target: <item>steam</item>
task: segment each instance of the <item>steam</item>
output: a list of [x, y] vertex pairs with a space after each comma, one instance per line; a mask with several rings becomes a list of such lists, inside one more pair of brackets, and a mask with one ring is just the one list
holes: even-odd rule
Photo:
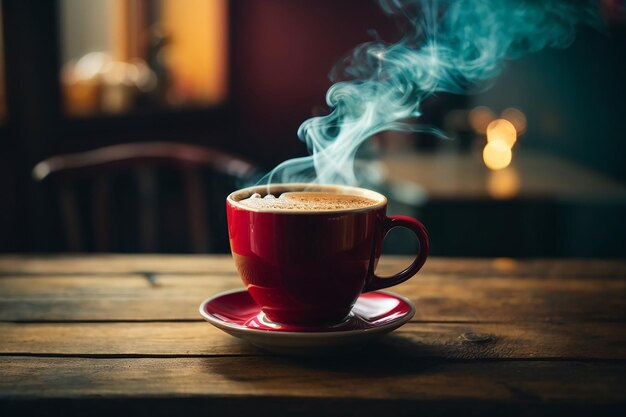
[[260, 183], [295, 182], [358, 185], [359, 181], [355, 173], [354, 164], [356, 153], [362, 143], [375, 134], [385, 130], [412, 131], [427, 129], [411, 122], [420, 116], [420, 104], [428, 97], [437, 92], [462, 93], [481, 86], [501, 72], [504, 62], [547, 47], [564, 48], [573, 42], [576, 26], [580, 24], [599, 25], [598, 2], [579, 0], [379, 0], [382, 10], [388, 15], [397, 17], [405, 29], [404, 37], [393, 45], [379, 40], [359, 45], [332, 70], [331, 79], [334, 83], [327, 92], [326, 101], [331, 110], [327, 115], [308, 119], [299, 127], [298, 136], [308, 146], [309, 156], [288, 160], [279, 165], [262, 179]]

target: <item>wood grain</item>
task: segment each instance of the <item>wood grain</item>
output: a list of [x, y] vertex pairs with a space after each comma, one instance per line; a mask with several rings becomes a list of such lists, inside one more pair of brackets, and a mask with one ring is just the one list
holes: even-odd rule
[[[391, 290], [409, 296], [418, 310], [412, 322], [351, 355], [331, 358], [295, 358], [269, 355], [202, 322], [196, 308], [209, 295], [242, 286], [229, 256], [126, 256], [120, 255], [27, 257], [4, 255], [0, 257], [0, 366], [0, 414], [5, 415], [171, 415], [173, 411], [186, 415], [360, 415], [492, 415], [497, 416], [620, 415], [626, 403], [626, 263], [621, 261], [543, 260], [516, 261], [508, 259], [461, 260], [433, 258], [417, 277]], [[409, 257], [383, 257], [378, 273], [393, 273], [410, 261]]]
[[[368, 350], [393, 351], [394, 355], [410, 358], [474, 359], [478, 360], [495, 359], [557, 359], [626, 360], [626, 324], [617, 323], [523, 324], [463, 324], [409, 323], [390, 335], [381, 338], [377, 344], [368, 346]], [[159, 356], [263, 355], [261, 351], [242, 341], [226, 334], [207, 323], [196, 323], [32, 323], [26, 324], [0, 323], [0, 355], [10, 355], [141, 356]]]
[[[545, 278], [475, 277], [460, 274], [436, 275], [425, 273], [391, 290], [409, 297], [415, 303], [417, 310], [414, 321], [507, 322], [626, 321], [626, 280], [610, 279]], [[0, 321], [78, 321], [201, 320], [197, 309], [202, 300], [216, 293], [233, 288], [243, 288], [239, 278], [234, 275], [164, 275], [156, 276], [152, 283], [140, 275], [103, 276], [99, 278], [85, 275], [48, 277], [16, 276], [0, 278]]]
[[228, 255], [171, 255], [167, 254], [151, 255], [118, 255], [112, 254], [84, 255], [52, 255], [38, 256], [4, 255], [0, 256], [0, 271], [4, 274], [42, 274], [46, 275], [69, 274], [125, 274], [142, 272], [213, 274], [236, 273], [232, 258]]
[[76, 276], [34, 277], [30, 276], [8, 277], [0, 279], [0, 299], [22, 300], [47, 299], [59, 300], [89, 298], [93, 299], [99, 298], [133, 300], [134, 299], [165, 299], [188, 298], [198, 292], [209, 295], [221, 290], [243, 286], [239, 277], [230, 275], [214, 275], [210, 276], [198, 275], [191, 276], [183, 275], [178, 276], [162, 275], [149, 278], [139, 275], [125, 275], [99, 276], [78, 275]]
[[622, 402], [624, 398], [623, 388], [626, 383], [626, 363], [615, 363], [568, 361], [532, 361], [456, 362], [433, 360], [417, 361], [411, 358], [390, 356], [383, 358], [365, 353], [332, 360], [324, 359], [303, 360], [268, 356], [251, 357], [175, 358], [64, 358], [0, 357], [3, 376], [0, 380], [0, 398], [77, 398], [93, 396], [106, 397], [190, 396], [237, 396], [253, 405], [255, 398], [271, 396], [306, 398], [388, 399], [442, 402], [469, 399], [488, 401], [510, 401], [522, 403], [531, 401], [606, 402]]
[[[42, 256], [0, 255], [0, 275], [37, 274], [48, 276], [53, 275], [84, 274], [96, 275], [105, 274], [129, 274], [145, 272], [181, 274], [237, 274], [231, 255], [100, 255], [52, 255]], [[423, 269], [423, 273], [438, 274], [462, 274], [466, 276], [520, 276], [551, 277], [626, 278], [626, 261], [612, 260], [591, 260], [569, 259], [565, 260], [545, 259], [516, 260], [508, 258], [482, 259], [429, 258]], [[378, 273], [394, 273], [410, 263], [411, 257], [403, 256], [390, 256], [384, 255], [381, 259]]]
[[36, 277], [7, 277], [0, 279], [0, 321], [86, 321], [153, 320], [201, 320], [198, 310], [199, 304], [206, 298], [219, 292], [234, 288], [243, 288], [240, 279], [235, 275], [217, 276], [160, 276], [150, 281], [141, 275], [95, 276], [78, 275], [74, 276]]

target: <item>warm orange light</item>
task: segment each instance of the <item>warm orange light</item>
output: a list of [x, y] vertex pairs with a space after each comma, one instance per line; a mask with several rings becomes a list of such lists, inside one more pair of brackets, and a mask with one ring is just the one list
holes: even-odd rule
[[487, 180], [487, 190], [491, 196], [497, 199], [506, 199], [514, 197], [519, 193], [521, 186], [521, 181], [518, 172], [512, 167], [508, 167], [504, 169], [491, 172]]
[[494, 112], [490, 108], [483, 106], [478, 106], [469, 111], [469, 121], [470, 125], [475, 132], [483, 134], [485, 133], [488, 125], [495, 117]]
[[515, 259], [511, 258], [503, 257], [499, 257], [501, 258], [495, 258], [492, 262], [493, 267], [497, 270], [500, 271], [511, 271], [515, 269], [517, 265], [517, 261]]
[[181, 99], [204, 103], [219, 103], [226, 99], [227, 92], [228, 64], [227, 57], [228, 37], [228, 4], [227, 0], [162, 0], [162, 23], [163, 31], [170, 37], [170, 42], [164, 52], [165, 61], [172, 73], [173, 83], [177, 86], [176, 91], [186, 96]]
[[503, 140], [497, 139], [487, 143], [483, 151], [483, 159], [486, 166], [493, 170], [503, 169], [509, 165], [512, 159], [512, 153], [510, 147]]
[[521, 135], [526, 131], [527, 125], [527, 120], [525, 114], [520, 110], [516, 108], [508, 108], [502, 111], [501, 117], [511, 122], [515, 128], [518, 134]]
[[514, 126], [510, 121], [503, 119], [497, 119], [488, 124], [486, 132], [487, 134], [487, 141], [490, 142], [499, 140], [504, 142], [509, 148], [513, 146], [517, 139], [517, 134], [516, 130]]

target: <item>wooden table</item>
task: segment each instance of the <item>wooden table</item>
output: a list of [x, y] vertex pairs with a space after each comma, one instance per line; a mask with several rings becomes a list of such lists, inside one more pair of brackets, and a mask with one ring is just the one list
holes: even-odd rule
[[[430, 259], [419, 276], [394, 290], [412, 299], [418, 311], [410, 323], [359, 352], [336, 358], [291, 358], [267, 354], [202, 322], [196, 308], [204, 298], [217, 292], [241, 286], [229, 256], [0, 256], [0, 415], [181, 415], [297, 415], [498, 415], [604, 415], [620, 413], [626, 404], [626, 261], [570, 261], [493, 259], [483, 260]], [[379, 271], [392, 272], [408, 262], [408, 257], [383, 257]]]

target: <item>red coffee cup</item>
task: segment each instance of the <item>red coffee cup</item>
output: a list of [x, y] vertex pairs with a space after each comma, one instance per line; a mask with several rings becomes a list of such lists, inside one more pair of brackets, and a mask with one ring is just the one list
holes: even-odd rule
[[[269, 320], [279, 323], [316, 326], [335, 324], [345, 320], [360, 294], [396, 285], [409, 279], [419, 271], [428, 256], [429, 242], [427, 231], [419, 221], [405, 216], [386, 216], [387, 199], [381, 194], [362, 188], [328, 185], [294, 184], [278, 184], [252, 187], [233, 192], [227, 198], [228, 227], [231, 249], [238, 271], [251, 296]], [[356, 195], [374, 200], [375, 204], [370, 206], [329, 211], [270, 209], [252, 208], [238, 202], [256, 193], [276, 195], [296, 191], [309, 191]], [[376, 275], [375, 271], [381, 252], [382, 242], [386, 234], [394, 227], [405, 227], [414, 232], [419, 242], [419, 250], [414, 261], [404, 270], [392, 276], [382, 278]]]

